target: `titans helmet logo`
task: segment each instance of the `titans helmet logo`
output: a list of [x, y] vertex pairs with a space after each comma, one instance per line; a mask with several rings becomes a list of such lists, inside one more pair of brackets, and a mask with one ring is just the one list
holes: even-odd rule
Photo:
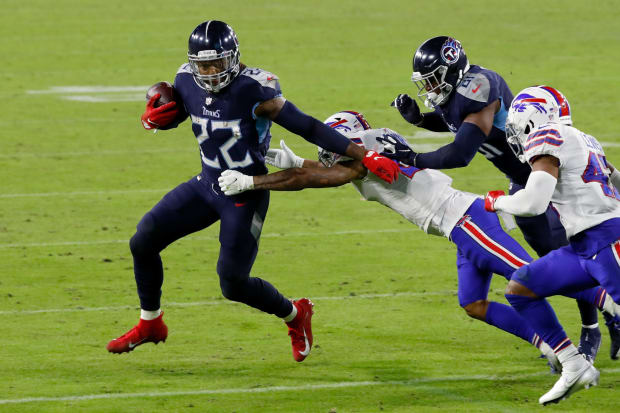
[[452, 38], [448, 38], [442, 46], [440, 54], [443, 61], [450, 65], [458, 61], [460, 56], [460, 52], [462, 49], [460, 42]]

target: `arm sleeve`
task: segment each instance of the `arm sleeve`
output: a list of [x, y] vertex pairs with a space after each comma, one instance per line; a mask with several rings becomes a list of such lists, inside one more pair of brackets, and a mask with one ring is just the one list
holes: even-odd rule
[[299, 110], [295, 105], [287, 100], [274, 121], [274, 122], [288, 130], [302, 137], [306, 140], [319, 146], [329, 151], [344, 155], [346, 154], [346, 150], [351, 141], [335, 130]]
[[416, 158], [415, 166], [419, 168], [445, 169], [456, 168], [467, 166], [487, 137], [477, 125], [468, 122], [464, 122], [459, 129], [453, 142], [440, 148], [433, 152], [423, 153], [418, 154]]
[[518, 216], [534, 216], [539, 215], [545, 212], [550, 202], [556, 186], [557, 179], [550, 174], [544, 171], [533, 171], [530, 175], [526, 184], [525, 188], [509, 196], [503, 196], [497, 199], [494, 205], [496, 210], [506, 212]]
[[614, 169], [610, 176], [611, 183], [612, 183], [614, 187], [620, 190], [620, 171], [618, 171], [618, 169], [614, 167]]
[[414, 126], [417, 126], [431, 131], [438, 132], [448, 132], [449, 130], [441, 115], [436, 111], [430, 112], [422, 114], [422, 121], [418, 124]]

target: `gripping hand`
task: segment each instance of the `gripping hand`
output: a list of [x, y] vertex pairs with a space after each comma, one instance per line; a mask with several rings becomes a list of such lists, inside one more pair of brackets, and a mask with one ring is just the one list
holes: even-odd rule
[[411, 149], [408, 145], [398, 140], [393, 137], [388, 135], [384, 135], [381, 139], [381, 143], [383, 144], [383, 150], [381, 153], [381, 155], [394, 160], [399, 161], [407, 165], [416, 166], [415, 163], [417, 153]]
[[420, 112], [420, 110], [415, 100], [414, 100], [407, 94], [399, 94], [394, 100], [391, 104], [391, 106], [396, 107], [399, 111], [402, 117], [408, 122], [417, 126], [422, 122], [423, 118]]
[[155, 107], [157, 100], [162, 96], [158, 93], [150, 98], [146, 105], [146, 109], [141, 118], [143, 127], [148, 130], [155, 129], [167, 126], [175, 120], [178, 115], [178, 110], [176, 107], [176, 102], [172, 101], [161, 106]]
[[501, 190], [494, 190], [496, 191], [491, 191], [486, 194], [485, 199], [485, 210], [491, 212], [496, 212], [495, 205], [495, 203], [499, 197], [505, 196], [505, 192]]
[[381, 155], [374, 151], [367, 151], [365, 156], [362, 161], [363, 165], [374, 174], [386, 182], [390, 184], [397, 180], [400, 170], [397, 164], [393, 161]]
[[246, 175], [234, 170], [225, 170], [218, 179], [218, 181], [220, 188], [224, 194], [228, 196], [240, 194], [241, 193], [254, 188], [254, 183], [253, 176]]
[[283, 149], [268, 149], [267, 153], [265, 157], [265, 162], [270, 165], [282, 169], [287, 169], [297, 167], [299, 168], [303, 167], [304, 159], [298, 156], [286, 145], [284, 140], [280, 140], [280, 147]]

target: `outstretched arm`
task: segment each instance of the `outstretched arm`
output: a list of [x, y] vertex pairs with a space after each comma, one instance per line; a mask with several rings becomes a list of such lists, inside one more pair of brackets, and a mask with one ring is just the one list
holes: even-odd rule
[[300, 190], [307, 188], [317, 188], [341, 186], [356, 179], [361, 179], [366, 175], [367, 171], [360, 161], [350, 161], [337, 164], [329, 168], [321, 167], [315, 167], [293, 168], [266, 175], [248, 176], [233, 170], [224, 171], [218, 179], [221, 190], [227, 195], [235, 195], [253, 189], [257, 189], [287, 191]]
[[545, 212], [550, 202], [556, 186], [559, 173], [559, 161], [556, 157], [549, 155], [542, 155], [535, 160], [532, 164], [532, 171], [529, 176], [525, 188], [517, 192], [513, 195], [505, 196], [503, 191], [490, 191], [485, 198], [485, 208], [489, 211], [503, 211], [518, 216], [532, 216], [539, 215]]
[[457, 168], [467, 166], [471, 161], [482, 144], [486, 140], [492, 129], [494, 115], [498, 109], [500, 104], [498, 99], [478, 112], [470, 114], [465, 118], [463, 123], [457, 132], [454, 141], [432, 152], [424, 153], [417, 153], [411, 150], [397, 152], [398, 156], [387, 153], [383, 153], [383, 155], [410, 165], [420, 168], [445, 169]]
[[256, 116], [268, 118], [290, 131], [319, 146], [330, 151], [361, 161], [366, 168], [386, 182], [391, 183], [398, 179], [400, 170], [395, 163], [373, 151], [367, 151], [355, 144], [338, 132], [316, 119], [301, 112], [295, 105], [281, 97], [277, 97], [264, 102], [257, 106], [254, 112]]

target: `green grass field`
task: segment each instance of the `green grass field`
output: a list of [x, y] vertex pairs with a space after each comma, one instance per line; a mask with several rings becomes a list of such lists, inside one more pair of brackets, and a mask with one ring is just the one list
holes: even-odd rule
[[[138, 306], [128, 242], [140, 218], [170, 189], [199, 172], [200, 161], [189, 125], [154, 135], [143, 130], [140, 121], [146, 88], [157, 81], [171, 80], [185, 59], [188, 34], [204, 19], [221, 19], [231, 24], [239, 36], [243, 62], [278, 74], [285, 97], [320, 120], [339, 110], [361, 110], [374, 127], [389, 127], [411, 137], [413, 145], [428, 150], [450, 141], [449, 135], [427, 136], [404, 122], [389, 103], [399, 92], [413, 92], [410, 61], [417, 44], [434, 35], [451, 34], [461, 41], [471, 61], [502, 73], [515, 93], [527, 85], [545, 83], [561, 89], [572, 104], [574, 124], [602, 141], [611, 162], [620, 163], [618, 61], [620, 57], [619, 12], [615, 2], [497, 2], [329, 1], [213, 2], [4, 0], [0, 50], [4, 57], [0, 73], [0, 182], [0, 412], [451, 412], [522, 412], [540, 409], [536, 400], [556, 382], [532, 346], [487, 325], [468, 318], [458, 305], [454, 246], [445, 239], [428, 236], [381, 205], [361, 201], [353, 187], [273, 194], [253, 274], [269, 280], [289, 297], [309, 296], [315, 303], [315, 349], [304, 363], [294, 363], [285, 327], [279, 319], [222, 299], [215, 271], [218, 225], [179, 241], [162, 252], [166, 274], [162, 304], [170, 331], [166, 344], [144, 346], [121, 357], [107, 353], [104, 345], [137, 322]], [[620, 404], [620, 363], [609, 360], [609, 338], [604, 328], [604, 342], [596, 364], [602, 373], [600, 385], [546, 410], [568, 412], [618, 412]], [[448, 171], [458, 189], [479, 193], [507, 187], [507, 180], [479, 154], [467, 169]], [[576, 305], [566, 298], [551, 299], [569, 335], [578, 341], [580, 323]], [[315, 158], [316, 148], [274, 125], [272, 142], [282, 138], [301, 155]], [[494, 279], [490, 298], [504, 303], [504, 280]]]

